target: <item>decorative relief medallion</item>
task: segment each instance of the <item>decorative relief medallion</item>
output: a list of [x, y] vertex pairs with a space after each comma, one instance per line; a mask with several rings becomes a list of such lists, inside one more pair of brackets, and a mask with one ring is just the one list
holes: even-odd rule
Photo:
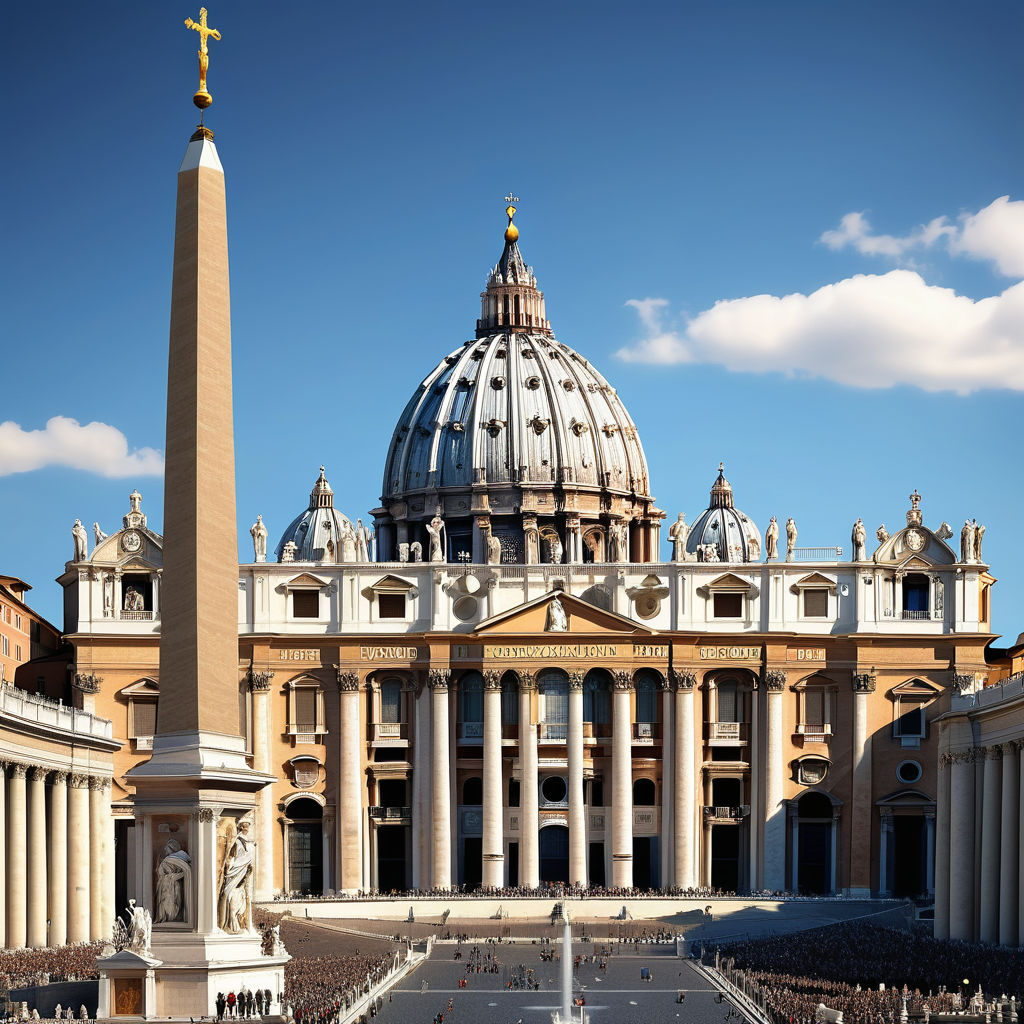
[[130, 554], [138, 552], [142, 546], [142, 539], [140, 534], [135, 530], [128, 530], [121, 534], [120, 544], [123, 550]]
[[911, 528], [906, 531], [904, 538], [906, 544], [912, 551], [919, 552], [924, 548], [926, 541], [924, 534], [919, 529]]

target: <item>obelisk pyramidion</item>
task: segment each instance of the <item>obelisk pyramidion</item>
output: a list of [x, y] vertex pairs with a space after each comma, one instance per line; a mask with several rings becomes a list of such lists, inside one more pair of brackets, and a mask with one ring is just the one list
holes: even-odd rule
[[[218, 991], [270, 991], [268, 1014], [277, 1011], [287, 954], [280, 947], [264, 955], [261, 936], [252, 919], [260, 829], [254, 819], [256, 794], [274, 778], [249, 768], [240, 710], [241, 676], [238, 657], [238, 572], [233, 439], [230, 318], [225, 180], [212, 132], [201, 123], [191, 138], [178, 172], [169, 349], [159, 702], [152, 757], [126, 774], [135, 789], [135, 862], [132, 918], [127, 948], [102, 960], [99, 1015], [185, 1018], [211, 1015]], [[193, 100], [202, 111], [213, 101], [206, 90], [207, 39], [221, 34], [207, 27], [205, 7], [198, 22], [185, 21], [200, 34], [200, 88]]]

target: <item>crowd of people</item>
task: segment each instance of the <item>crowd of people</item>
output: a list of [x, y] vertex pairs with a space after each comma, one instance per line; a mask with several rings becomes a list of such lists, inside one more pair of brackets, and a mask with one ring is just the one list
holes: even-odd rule
[[[658, 889], [630, 887], [612, 887], [597, 885], [581, 886], [558, 882], [546, 882], [535, 888], [516, 886], [469, 888], [463, 885], [446, 888], [428, 888], [382, 891], [373, 889], [347, 893], [330, 890], [322, 894], [313, 894], [294, 891], [286, 891], [274, 896], [275, 901], [326, 901], [385, 900], [416, 898], [435, 898], [452, 899], [475, 898], [550, 898], [561, 899], [573, 897], [609, 898], [736, 898], [736, 891], [707, 887]], [[765, 891], [745, 894], [758, 899], [798, 899], [795, 894], [781, 891]]]
[[0, 995], [15, 989], [60, 982], [91, 980], [99, 977], [96, 960], [102, 949], [102, 943], [83, 943], [52, 949], [24, 949], [0, 951]]
[[395, 954], [385, 954], [345, 956], [335, 955], [295, 958], [285, 966], [285, 1013], [298, 1024], [333, 1024], [371, 988], [380, 982], [394, 968]]
[[724, 974], [757, 998], [780, 1024], [811, 1024], [820, 1003], [843, 1012], [846, 1024], [883, 1024], [899, 1020], [905, 1003], [910, 1015], [967, 1009], [980, 989], [989, 998], [1006, 996], [1018, 1002], [1024, 994], [1024, 955], [1020, 951], [942, 940], [863, 922], [853, 922], [722, 946], [716, 953]]

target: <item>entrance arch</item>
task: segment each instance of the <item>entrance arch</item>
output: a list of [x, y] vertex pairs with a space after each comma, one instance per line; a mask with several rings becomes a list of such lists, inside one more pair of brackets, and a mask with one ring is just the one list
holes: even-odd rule
[[291, 801], [286, 807], [287, 823], [287, 869], [286, 886], [289, 891], [307, 894], [323, 894], [323, 809], [317, 801], [308, 797], [301, 797]]
[[541, 828], [539, 836], [539, 873], [541, 882], [556, 882], [569, 883], [569, 831], [566, 825], [550, 825]]

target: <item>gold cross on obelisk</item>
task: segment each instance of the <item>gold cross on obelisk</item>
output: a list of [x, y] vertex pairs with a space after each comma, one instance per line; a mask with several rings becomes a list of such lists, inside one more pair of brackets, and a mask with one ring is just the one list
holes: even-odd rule
[[202, 111], [212, 104], [212, 97], [206, 88], [206, 77], [209, 61], [207, 39], [211, 36], [216, 40], [221, 40], [221, 34], [218, 30], [207, 27], [207, 10], [204, 6], [200, 11], [200, 18], [198, 23], [187, 17], [184, 23], [187, 28], [195, 30], [199, 33], [201, 42], [200, 48], [198, 52], [200, 72], [199, 81], [199, 88], [193, 98], [194, 104]]

